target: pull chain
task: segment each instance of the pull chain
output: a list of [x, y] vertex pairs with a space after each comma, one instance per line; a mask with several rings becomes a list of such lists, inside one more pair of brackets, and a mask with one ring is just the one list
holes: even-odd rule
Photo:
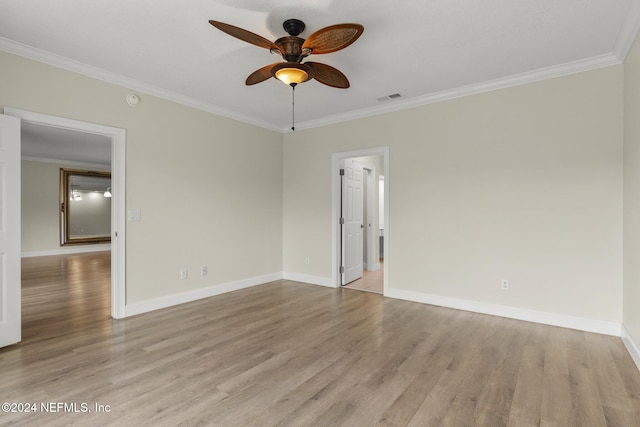
[[297, 84], [295, 83], [291, 83], [290, 85], [292, 88], [292, 125], [291, 130], [294, 131], [295, 131], [295, 88]]

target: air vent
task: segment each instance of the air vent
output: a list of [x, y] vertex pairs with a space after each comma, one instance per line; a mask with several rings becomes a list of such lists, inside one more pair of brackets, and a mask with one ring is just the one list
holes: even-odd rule
[[396, 99], [404, 98], [404, 95], [399, 93], [395, 93], [382, 97], [378, 98], [378, 101], [382, 102], [392, 100], [398, 100]]

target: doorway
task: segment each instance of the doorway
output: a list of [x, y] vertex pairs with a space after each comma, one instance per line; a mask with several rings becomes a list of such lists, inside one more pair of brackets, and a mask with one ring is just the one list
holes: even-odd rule
[[[389, 147], [376, 148], [332, 154], [332, 211], [335, 219], [332, 229], [332, 269], [335, 287], [339, 287], [345, 284], [345, 254], [357, 254], [361, 267], [366, 266], [362, 274], [371, 277], [371, 273], [377, 273], [376, 281], [382, 282], [382, 289], [378, 292], [384, 295], [387, 291], [389, 286], [389, 231], [386, 225], [384, 240], [379, 239], [379, 223], [389, 224]], [[345, 180], [343, 173], [345, 162], [362, 163], [362, 200], [358, 200], [362, 207], [363, 212], [361, 222], [356, 224], [358, 228], [362, 229], [362, 243], [362, 247], [354, 248], [345, 247], [345, 240], [343, 233], [347, 220], [343, 215], [343, 187]], [[379, 174], [384, 176], [383, 185], [384, 197], [379, 201], [384, 205], [379, 214], [377, 209], [378, 179]], [[381, 269], [379, 254], [385, 253], [384, 269]], [[379, 247], [380, 240], [384, 246]], [[352, 281], [354, 276], [349, 276]]]
[[23, 124], [35, 125], [47, 128], [82, 133], [106, 138], [111, 144], [111, 175], [112, 179], [111, 216], [111, 258], [110, 262], [111, 278], [111, 317], [116, 319], [125, 317], [125, 231], [124, 227], [125, 213], [125, 155], [126, 131], [122, 129], [37, 113], [9, 108], [5, 108], [4, 114], [20, 118]]
[[[362, 219], [363, 224], [362, 257], [363, 267], [361, 277], [347, 283], [343, 280], [342, 286], [347, 289], [383, 294], [384, 285], [383, 240], [382, 236], [384, 228], [382, 224], [384, 216], [384, 210], [380, 208], [384, 200], [384, 187], [380, 185], [382, 176], [377, 173], [381, 168], [381, 155], [371, 157], [359, 158], [343, 161], [347, 163], [354, 161], [362, 164], [363, 178], [362, 204], [363, 208]], [[343, 240], [343, 252], [345, 249], [344, 245], [351, 242]]]

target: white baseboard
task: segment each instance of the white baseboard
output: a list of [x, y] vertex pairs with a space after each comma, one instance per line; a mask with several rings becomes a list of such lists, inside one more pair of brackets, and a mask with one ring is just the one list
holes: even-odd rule
[[380, 270], [381, 266], [381, 265], [379, 262], [375, 263], [369, 268], [370, 267], [368, 263], [364, 262], [363, 264], [363, 268], [365, 271], [369, 271], [371, 272]]
[[91, 245], [69, 246], [62, 247], [55, 249], [42, 251], [22, 252], [21, 257], [24, 258], [44, 256], [73, 254], [94, 252], [111, 251], [111, 244], [100, 244], [98, 245]]
[[[636, 344], [623, 324], [552, 313], [446, 297], [399, 289], [389, 289], [384, 296], [398, 299], [479, 313], [584, 331], [621, 337], [628, 351], [640, 371], [640, 347]], [[330, 278], [285, 272], [265, 275], [222, 284], [158, 298], [138, 303], [129, 304], [125, 306], [125, 317], [131, 316], [218, 295], [283, 279], [328, 287], [337, 288]]]
[[275, 273], [267, 275], [259, 276], [241, 280], [193, 290], [191, 291], [166, 296], [138, 303], [128, 304], [125, 307], [125, 317], [131, 316], [193, 301], [243, 289], [272, 282], [283, 278], [282, 273]]
[[521, 308], [472, 301], [397, 289], [389, 289], [385, 297], [400, 299], [473, 312], [544, 324], [620, 337], [622, 324], [618, 323], [577, 317], [554, 313], [544, 312]]
[[222, 284], [171, 295], [137, 303], [127, 304], [125, 307], [125, 313], [124, 317], [127, 317], [197, 300], [222, 294], [283, 279], [334, 288], [337, 287], [332, 283], [330, 278], [299, 274], [297, 273], [272, 273], [274, 274], [265, 275]]
[[366, 263], [363, 264], [364, 270], [372, 272], [380, 270], [381, 266], [379, 262], [372, 264], [371, 268], [368, 267], [370, 266]]
[[640, 370], [640, 347], [633, 340], [631, 336], [623, 323], [622, 328], [622, 339], [624, 344], [639, 370]]
[[145, 301], [125, 305], [125, 317], [132, 316], [193, 301], [210, 297], [272, 282], [283, 278], [282, 273], [274, 273], [272, 274], [264, 275], [221, 284], [157, 298]]
[[308, 275], [296, 273], [285, 272], [282, 277], [286, 280], [296, 281], [311, 284], [328, 287], [335, 288], [337, 287], [335, 283], [328, 277], [324, 277]]
[[265, 275], [217, 285], [162, 297], [136, 303], [128, 304], [125, 307], [125, 313], [124, 317], [128, 317], [197, 300], [268, 283], [281, 279], [297, 281], [315, 285], [327, 286], [335, 288], [329, 278], [304, 275], [293, 273], [272, 273], [274, 274]]

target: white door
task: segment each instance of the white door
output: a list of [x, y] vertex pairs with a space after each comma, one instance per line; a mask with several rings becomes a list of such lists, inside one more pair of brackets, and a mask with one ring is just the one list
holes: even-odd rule
[[342, 168], [344, 172], [342, 182], [342, 216], [343, 220], [342, 231], [342, 284], [344, 285], [363, 277], [363, 230], [364, 226], [363, 221], [363, 168], [361, 164], [351, 160], [344, 160]]
[[21, 281], [20, 230], [21, 181], [20, 170], [20, 119], [0, 114], [0, 348], [21, 341]]

